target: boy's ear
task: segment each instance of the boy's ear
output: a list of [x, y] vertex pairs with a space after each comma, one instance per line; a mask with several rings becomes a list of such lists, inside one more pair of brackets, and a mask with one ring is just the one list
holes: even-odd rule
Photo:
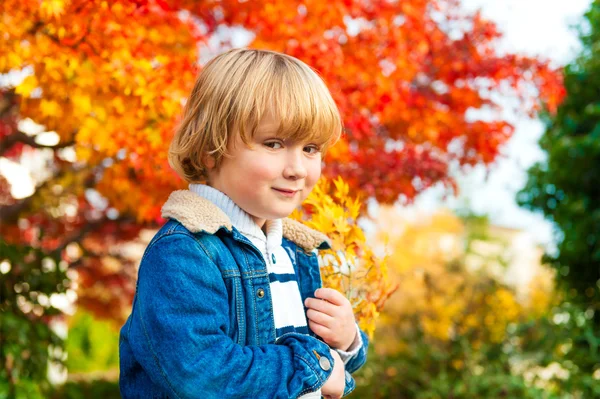
[[205, 167], [210, 170], [214, 168], [216, 163], [215, 157], [209, 154], [205, 154], [202, 159], [202, 161]]

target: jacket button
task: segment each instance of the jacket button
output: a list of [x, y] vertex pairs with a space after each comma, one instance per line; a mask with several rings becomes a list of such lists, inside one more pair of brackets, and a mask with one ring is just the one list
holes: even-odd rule
[[319, 360], [319, 364], [321, 368], [325, 371], [327, 371], [331, 369], [331, 364], [328, 358], [324, 356], [321, 356]]
[[259, 298], [263, 298], [265, 294], [264, 290], [261, 287], [259, 290], [258, 288], [257, 295]]

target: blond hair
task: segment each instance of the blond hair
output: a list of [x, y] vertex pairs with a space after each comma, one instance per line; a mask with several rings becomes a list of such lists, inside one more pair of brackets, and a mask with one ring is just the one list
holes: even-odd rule
[[169, 164], [185, 181], [193, 183], [206, 181], [205, 155], [210, 154], [218, 167], [234, 134], [239, 133], [244, 143], [248, 145], [263, 115], [269, 110], [280, 124], [277, 135], [283, 139], [317, 144], [323, 153], [338, 140], [342, 131], [342, 124], [338, 109], [323, 81], [315, 71], [301, 61], [291, 56], [271, 51], [251, 49], [233, 49], [215, 57], [206, 64], [198, 76], [185, 107], [183, 117], [169, 148]]

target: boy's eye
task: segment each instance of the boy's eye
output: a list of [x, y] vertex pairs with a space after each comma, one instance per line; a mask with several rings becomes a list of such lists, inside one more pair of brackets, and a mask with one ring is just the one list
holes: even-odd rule
[[275, 142], [276, 141], [272, 142], [267, 142], [263, 144], [268, 147], [273, 149], [277, 149], [282, 148], [282, 144], [279, 142]]
[[320, 150], [320, 148], [318, 146], [314, 145], [304, 146], [304, 151], [309, 153], [310, 154], [315, 154], [319, 152]]

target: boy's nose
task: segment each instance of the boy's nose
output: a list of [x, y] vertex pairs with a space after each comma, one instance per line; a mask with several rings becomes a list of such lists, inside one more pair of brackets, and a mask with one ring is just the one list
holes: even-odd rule
[[301, 152], [295, 151], [291, 151], [288, 157], [288, 161], [285, 168], [283, 173], [285, 178], [297, 180], [298, 179], [305, 178], [307, 174], [307, 170], [304, 164], [303, 155]]

